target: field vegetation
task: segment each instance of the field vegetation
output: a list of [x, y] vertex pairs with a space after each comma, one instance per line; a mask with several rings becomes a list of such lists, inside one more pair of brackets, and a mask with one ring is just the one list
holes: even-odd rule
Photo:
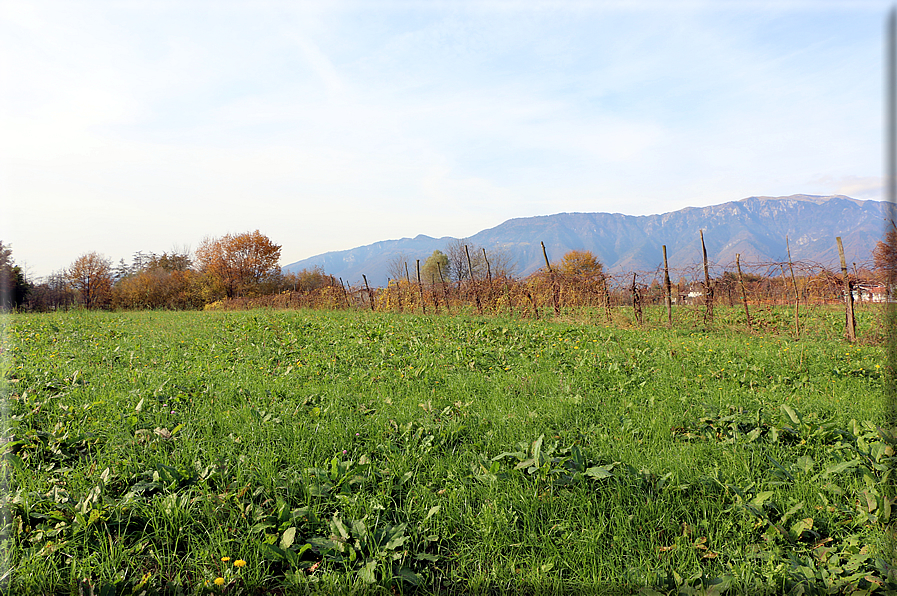
[[892, 474], [897, 440], [884, 422], [886, 355], [875, 308], [858, 310], [859, 343], [844, 343], [843, 310], [815, 309], [806, 314], [799, 342], [790, 333], [791, 309], [757, 311], [770, 322], [747, 333], [737, 308], [718, 307], [712, 331], [697, 316], [667, 330], [660, 309], [636, 329], [622, 307], [608, 326], [603, 308], [561, 314], [556, 320], [479, 316], [471, 308], [453, 317], [361, 310], [122, 312], [84, 311], [7, 315], [3, 359], [3, 594], [94, 594], [483, 593], [550, 594], [893, 593], [897, 588], [894, 554]]

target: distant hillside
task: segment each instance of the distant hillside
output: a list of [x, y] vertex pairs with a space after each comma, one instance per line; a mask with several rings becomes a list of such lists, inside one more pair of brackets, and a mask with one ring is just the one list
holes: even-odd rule
[[[834, 265], [839, 261], [835, 238], [841, 235], [848, 262], [866, 263], [882, 232], [882, 202], [862, 201], [839, 195], [829, 196], [793, 195], [785, 197], [755, 197], [708, 207], [690, 208], [663, 214], [644, 216], [602, 213], [569, 213], [513, 219], [469, 237], [469, 241], [490, 251], [503, 251], [515, 258], [517, 275], [526, 276], [544, 265], [540, 242], [544, 242], [550, 258], [556, 260], [571, 249], [589, 250], [599, 258], [610, 272], [654, 270], [662, 261], [662, 245], [666, 244], [670, 267], [686, 267], [701, 261], [699, 230], [703, 229], [709, 260], [722, 265], [733, 263], [737, 252], [744, 261], [781, 261], [786, 259], [785, 237], [789, 237], [792, 259]], [[352, 283], [360, 283], [364, 273], [372, 285], [386, 285], [388, 262], [398, 254], [423, 260], [435, 250], [444, 248], [454, 237], [434, 238], [421, 235], [414, 238], [384, 241], [348, 250], [325, 253], [284, 266], [285, 272], [320, 266], [328, 273]]]

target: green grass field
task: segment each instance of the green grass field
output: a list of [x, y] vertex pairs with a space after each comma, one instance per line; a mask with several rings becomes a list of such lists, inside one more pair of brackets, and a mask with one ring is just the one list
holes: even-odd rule
[[803, 339], [725, 331], [623, 329], [574, 323], [340, 312], [95, 312], [9, 316], [5, 344], [3, 594], [383, 593], [591, 594], [596, 593], [888, 593], [897, 590], [897, 572], [888, 531], [893, 503], [890, 482], [897, 441], [883, 429], [885, 348], [843, 343], [837, 331]]

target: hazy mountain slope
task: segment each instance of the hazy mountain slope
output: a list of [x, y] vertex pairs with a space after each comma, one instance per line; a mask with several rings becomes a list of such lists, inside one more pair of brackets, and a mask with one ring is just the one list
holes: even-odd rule
[[[841, 235], [849, 262], [866, 263], [882, 231], [882, 202], [860, 201], [840, 195], [832, 196], [794, 195], [787, 197], [753, 197], [710, 207], [688, 208], [673, 212], [646, 216], [600, 213], [564, 213], [546, 216], [512, 219], [471, 236], [469, 241], [492, 251], [504, 250], [516, 260], [518, 275], [528, 275], [544, 265], [540, 242], [544, 242], [550, 258], [555, 261], [571, 249], [589, 250], [596, 254], [610, 272], [653, 270], [662, 263], [662, 245], [667, 245], [668, 259], [672, 268], [687, 267], [699, 262], [701, 257], [699, 230], [703, 229], [709, 260], [722, 265], [733, 263], [737, 252], [744, 261], [780, 261], [786, 258], [785, 237], [789, 237], [792, 259], [835, 265], [838, 259], [835, 237]], [[351, 283], [360, 282], [364, 273], [372, 285], [385, 285], [387, 264], [398, 254], [405, 254], [411, 266], [417, 258], [423, 260], [435, 250], [444, 248], [453, 238], [434, 239], [426, 236], [385, 241], [344, 251], [330, 252], [287, 265], [284, 271], [294, 271], [316, 266]]]

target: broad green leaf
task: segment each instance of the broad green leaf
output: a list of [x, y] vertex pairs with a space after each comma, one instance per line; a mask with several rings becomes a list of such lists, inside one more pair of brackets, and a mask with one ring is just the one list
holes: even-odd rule
[[491, 461], [497, 461], [502, 459], [506, 457], [513, 457], [519, 460], [526, 457], [526, 453], [517, 451], [519, 452], [504, 452], [492, 458]]
[[385, 546], [386, 549], [393, 550], [399, 549], [403, 545], [411, 538], [402, 534], [391, 539]]
[[586, 461], [579, 446], [574, 444], [571, 449], [571, 460], [573, 464], [574, 468], [577, 472], [584, 472], [586, 465]]
[[409, 568], [405, 566], [401, 566], [395, 571], [395, 575], [401, 580], [405, 582], [414, 586], [419, 586], [422, 582], [420, 576], [415, 573]]
[[840, 473], [845, 471], [858, 465], [860, 462], [859, 458], [855, 458], [855, 459], [834, 464], [826, 468], [827, 469], [823, 472], [823, 476], [828, 476]]
[[780, 407], [782, 411], [786, 414], [791, 423], [795, 425], [800, 425], [801, 419], [798, 415], [790, 406], [786, 404], [782, 404]]
[[803, 455], [797, 459], [797, 466], [803, 473], [807, 473], [814, 468], [815, 463], [812, 457], [808, 455]]
[[283, 534], [280, 543], [280, 549], [286, 550], [290, 548], [294, 542], [297, 529], [296, 527], [289, 527]]
[[540, 458], [541, 456], [541, 448], [543, 443], [544, 437], [544, 433], [533, 443], [532, 450], [532, 458], [535, 467], [539, 467], [541, 464]]
[[359, 572], [359, 576], [361, 580], [368, 584], [372, 584], [376, 582], [376, 578], [375, 571], [377, 564], [377, 560], [373, 559], [367, 562], [362, 568]]
[[352, 522], [352, 533], [356, 539], [366, 540], [368, 536], [368, 531], [366, 525], [363, 520], [356, 520]]
[[751, 501], [751, 504], [757, 507], [762, 507], [765, 502], [774, 494], [774, 491], [762, 491], [755, 496]]
[[805, 518], [794, 523], [791, 528], [791, 533], [794, 539], [799, 539], [802, 533], [805, 531], [812, 529], [814, 522], [813, 518]]
[[613, 475], [611, 471], [612, 466], [594, 466], [587, 469], [584, 473], [584, 475], [594, 478], [600, 479], [612, 477]]
[[266, 552], [269, 556], [275, 560], [283, 560], [287, 557], [284, 549], [274, 545], [263, 543], [263, 552]]
[[339, 534], [344, 540], [349, 540], [349, 535], [348, 531], [340, 518], [335, 514], [331, 523], [332, 526]]
[[440, 511], [441, 507], [440, 505], [437, 505], [430, 508], [426, 516], [425, 521], [429, 519]]

